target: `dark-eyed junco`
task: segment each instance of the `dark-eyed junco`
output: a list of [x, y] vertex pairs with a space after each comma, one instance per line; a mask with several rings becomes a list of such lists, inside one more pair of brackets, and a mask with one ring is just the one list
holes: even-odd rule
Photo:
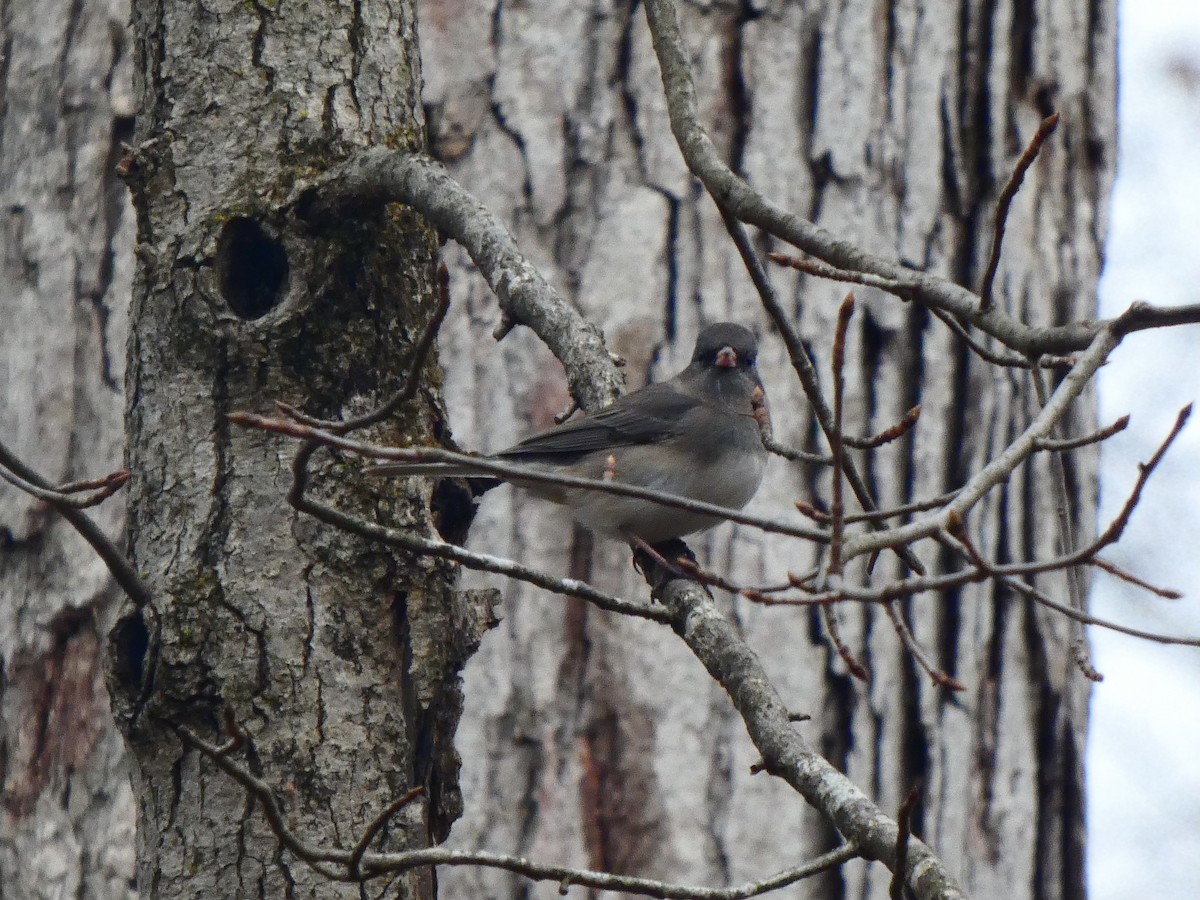
[[[768, 458], [755, 413], [763, 401], [762, 385], [756, 370], [757, 340], [747, 328], [733, 323], [716, 323], [700, 332], [689, 366], [672, 378], [626, 395], [604, 409], [530, 437], [490, 457], [497, 461], [525, 464], [555, 473], [640, 486], [736, 510], [742, 508], [758, 490]], [[643, 499], [508, 478], [533, 494], [564, 505], [578, 522], [594, 532], [636, 542], [657, 543], [711, 528], [722, 520], [715, 516], [667, 507]], [[482, 475], [465, 464], [397, 463], [374, 466], [370, 472], [383, 475]]]

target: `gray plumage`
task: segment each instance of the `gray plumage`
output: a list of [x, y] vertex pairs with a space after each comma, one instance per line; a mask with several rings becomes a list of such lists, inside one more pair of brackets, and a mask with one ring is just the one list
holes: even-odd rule
[[[608, 471], [616, 482], [644, 487], [737, 510], [751, 499], [761, 482], [767, 459], [753, 405], [755, 391], [762, 387], [756, 368], [757, 344], [751, 331], [735, 323], [716, 323], [700, 332], [689, 366], [672, 378], [628, 394], [596, 413], [557, 426], [492, 455], [495, 461], [513, 462], [576, 477], [602, 479]], [[595, 532], [627, 540], [634, 536], [652, 544], [704, 530], [721, 522], [718, 517], [666, 507], [647, 500], [508, 478], [533, 494], [566, 506], [579, 523]], [[380, 475], [472, 476], [484, 474], [465, 464], [398, 463], [375, 466], [368, 471]]]

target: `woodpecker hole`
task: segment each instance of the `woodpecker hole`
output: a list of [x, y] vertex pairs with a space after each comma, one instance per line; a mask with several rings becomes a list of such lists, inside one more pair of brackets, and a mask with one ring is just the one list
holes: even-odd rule
[[141, 611], [137, 611], [119, 620], [110, 634], [110, 654], [114, 673], [119, 684], [130, 696], [136, 696], [140, 690], [145, 673], [145, 665], [150, 642], [150, 634]]
[[288, 279], [288, 262], [286, 252], [281, 242], [267, 234], [256, 220], [237, 216], [226, 223], [219, 237], [216, 258], [216, 269], [220, 293], [232, 311], [241, 318], [248, 320], [259, 319], [277, 306], [281, 299]]

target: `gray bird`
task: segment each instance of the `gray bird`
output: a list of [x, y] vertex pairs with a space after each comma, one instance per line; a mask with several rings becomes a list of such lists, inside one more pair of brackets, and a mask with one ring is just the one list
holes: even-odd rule
[[[672, 378], [625, 395], [606, 408], [532, 436], [489, 457], [494, 461], [524, 464], [554, 473], [635, 485], [736, 510], [746, 505], [760, 486], [767, 458], [755, 412], [766, 401], [756, 367], [757, 345], [753, 333], [737, 323], [715, 323], [700, 332], [689, 366]], [[654, 544], [711, 528], [721, 521], [720, 517], [667, 507], [647, 500], [506, 477], [534, 495], [564, 505], [579, 523], [594, 532], [634, 543]], [[396, 463], [371, 467], [373, 475], [488, 476], [466, 464]], [[486, 489], [496, 482], [480, 480]]]

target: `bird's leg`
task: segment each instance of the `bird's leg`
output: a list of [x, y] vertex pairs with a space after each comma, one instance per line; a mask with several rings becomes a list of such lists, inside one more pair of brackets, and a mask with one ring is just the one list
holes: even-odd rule
[[[630, 531], [622, 530], [622, 534], [630, 545], [634, 552], [632, 562], [635, 569], [645, 575], [647, 562], [655, 564], [677, 577], [686, 578], [691, 577], [674, 562], [670, 560], [656, 547]], [[663, 548], [679, 546], [683, 551], [682, 555], [694, 561], [695, 557], [683, 542], [676, 539], [659, 544]], [[647, 558], [646, 562], [639, 559], [639, 554]]]
[[644, 576], [646, 563], [639, 562], [638, 553], [649, 561], [656, 563], [665, 571], [675, 577], [681, 577], [708, 587], [716, 587], [736, 594], [743, 590], [740, 586], [717, 574], [704, 569], [698, 563], [695, 555], [683, 540], [676, 538], [653, 545], [631, 537], [630, 540], [635, 549], [633, 564]]
[[695, 564], [695, 556], [686, 543], [677, 538], [654, 545], [631, 533], [624, 533], [633, 551], [633, 565], [646, 579], [651, 588], [651, 597], [658, 600], [660, 592], [668, 582], [676, 578], [681, 578], [703, 584], [706, 579], [697, 575], [698, 569]]

